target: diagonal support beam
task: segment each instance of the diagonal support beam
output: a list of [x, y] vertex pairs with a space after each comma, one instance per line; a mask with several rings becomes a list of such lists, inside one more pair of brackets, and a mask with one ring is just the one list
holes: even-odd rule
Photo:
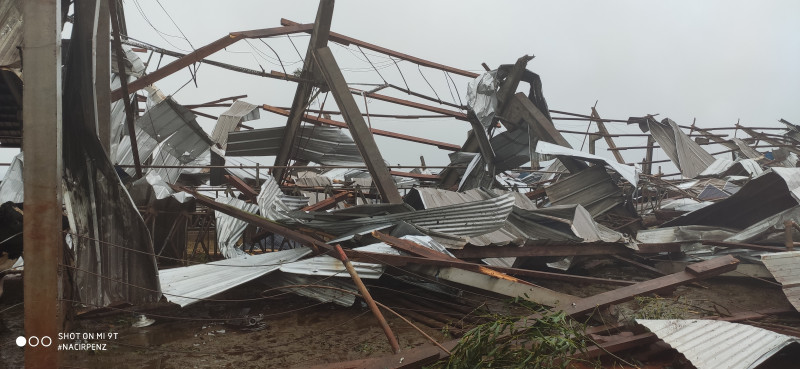
[[[594, 121], [597, 123], [599, 131], [603, 136], [607, 144], [610, 149], [616, 149], [617, 147], [615, 143], [609, 133], [604, 123], [601, 119], [594, 106], [592, 109], [591, 117], [598, 119]], [[614, 156], [618, 163], [622, 164], [626, 163], [623, 158], [619, 150], [611, 150]]]
[[[295, 139], [301, 124], [304, 112], [307, 107], [313, 84], [301, 81], [297, 86], [290, 114], [288, 118], [281, 146], [274, 162], [275, 166], [283, 167], [288, 165]], [[334, 6], [334, 0], [321, 0], [316, 17], [300, 77], [304, 80], [314, 80], [315, 73], [313, 51], [327, 45]], [[286, 168], [275, 168], [273, 175], [280, 185], [286, 172]]]
[[327, 46], [313, 51], [314, 58], [337, 104], [341, 110], [353, 138], [359, 150], [381, 196], [382, 201], [392, 203], [402, 203], [402, 199], [384, 161], [372, 134], [363, 118], [353, 97], [350, 93], [345, 80], [331, 51]]

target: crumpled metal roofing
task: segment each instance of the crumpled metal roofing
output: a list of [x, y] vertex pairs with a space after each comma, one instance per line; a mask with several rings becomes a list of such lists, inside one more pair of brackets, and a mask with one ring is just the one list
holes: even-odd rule
[[[738, 230], [713, 226], [688, 225], [686, 226], [681, 226], [638, 230], [635, 238], [641, 243], [673, 243], [692, 244], [704, 241], [720, 241], [735, 234]], [[688, 249], [691, 245], [681, 245]]]
[[365, 216], [354, 216], [345, 214], [356, 214], [360, 207], [349, 207], [346, 212], [336, 211], [328, 213], [312, 212], [305, 214], [292, 213], [299, 219], [306, 219], [303, 225], [336, 235], [344, 233], [365, 226], [404, 221], [428, 231], [464, 236], [476, 236], [497, 230], [503, 226], [514, 204], [514, 197], [508, 194], [484, 200], [445, 206], [437, 208], [413, 211], [408, 207], [409, 211], [385, 215]]
[[[336, 277], [351, 277], [341, 261], [328, 255], [319, 255], [311, 258], [282, 265], [279, 269], [283, 272], [302, 275]], [[362, 262], [351, 262], [360, 278], [365, 279], [377, 279], [381, 277], [385, 269], [385, 265]], [[378, 243], [355, 248], [353, 250], [386, 254], [397, 255], [401, 255], [400, 251], [384, 243]]]
[[760, 165], [754, 159], [742, 159], [737, 161], [721, 158], [717, 158], [712, 164], [701, 173], [698, 175], [701, 177], [709, 176], [718, 177], [723, 177], [731, 175], [735, 175], [756, 176], [764, 172]]
[[[274, 277], [270, 277], [268, 281], [265, 281], [268, 285], [276, 287], [306, 285], [312, 284], [333, 287], [350, 291], [356, 294], [359, 294], [353, 282], [334, 278], [315, 278], [311, 276], [285, 273], [278, 273]], [[355, 295], [353, 294], [326, 288], [304, 287], [300, 288], [296, 288], [278, 289], [278, 292], [289, 292], [325, 303], [332, 302], [338, 305], [346, 307], [352, 306], [355, 301]]]
[[310, 253], [311, 249], [304, 247], [300, 247], [293, 249], [254, 255], [245, 254], [237, 257], [209, 263], [169, 269], [160, 271], [160, 279], [163, 293], [169, 301], [184, 307], [232, 288], [277, 270], [283, 264], [292, 262]]
[[682, 131], [675, 122], [668, 118], [663, 119], [660, 123], [651, 118], [647, 120], [647, 126], [640, 125], [644, 133], [649, 129], [653, 138], [686, 178], [695, 178], [715, 161], [714, 157], [707, 152]]
[[553, 205], [578, 204], [582, 205], [591, 215], [595, 217], [604, 213], [625, 201], [622, 191], [613, 181], [606, 171], [604, 166], [592, 166], [546, 187], [547, 195]]
[[698, 369], [749, 369], [754, 368], [789, 345], [799, 343], [799, 339], [748, 325], [715, 320], [651, 320], [637, 319], [636, 322], [646, 327], [661, 339], [683, 355]]
[[[140, 163], [145, 162], [155, 150], [159, 143], [146, 132], [137, 126], [134, 126]], [[126, 135], [117, 145], [116, 149], [115, 160], [115, 165], [133, 165], [134, 163], [130, 139]], [[128, 167], [126, 168], [122, 168], [128, 175], [133, 176], [137, 173], [134, 167]]]
[[731, 141], [733, 141], [737, 146], [745, 157], [751, 159], [760, 159], [764, 157], [764, 155], [751, 147], [740, 138], [732, 138]]
[[497, 70], [493, 70], [482, 74], [469, 82], [467, 89], [467, 106], [473, 111], [483, 127], [487, 128], [490, 126], [495, 115], [498, 103], [497, 96], [497, 91], [499, 87], [499, 82], [496, 77]]
[[220, 146], [221, 150], [225, 150], [227, 146], [229, 133], [234, 131], [240, 123], [260, 118], [260, 113], [259, 106], [248, 103], [242, 100], [237, 100], [224, 112], [220, 115], [214, 128], [211, 135], [211, 139]]
[[[359, 151], [353, 140], [344, 130], [337, 128], [304, 124], [299, 128], [293, 149], [295, 159], [309, 161], [326, 165], [362, 165], [363, 161]], [[285, 127], [271, 128], [233, 132], [229, 134], [226, 156], [275, 156], [283, 143], [283, 132]]]
[[772, 275], [783, 287], [783, 291], [789, 301], [796, 310], [800, 311], [800, 251], [792, 251], [790, 252], [771, 253], [761, 254], [761, 260]]
[[287, 218], [286, 214], [291, 210], [282, 200], [280, 196], [284, 194], [272, 176], [266, 176], [265, 180], [257, 197], [257, 201], [260, 213], [261, 216], [274, 221]]
[[537, 143], [536, 150], [537, 153], [546, 155], [565, 156], [576, 158], [597, 163], [602, 163], [609, 166], [626, 180], [634, 186], [636, 186], [638, 182], [638, 170], [633, 166], [618, 163], [615, 161], [598, 156], [542, 141]]
[[[226, 258], [232, 258], [243, 255], [244, 251], [235, 246], [247, 226], [248, 223], [242, 220], [220, 212], [215, 210], [216, 226], [216, 234], [218, 250]], [[258, 205], [245, 202], [236, 198], [230, 197], [219, 197], [214, 201], [224, 204], [229, 205], [248, 212], [254, 214], [259, 210]]]
[[23, 168], [24, 166], [23, 157], [23, 153], [21, 152], [12, 159], [11, 164], [7, 170], [0, 185], [0, 204], [10, 201], [17, 203], [22, 203], [24, 198]]
[[[784, 221], [789, 220], [800, 221], [800, 206], [796, 206], [766, 218], [733, 235], [725, 239], [726, 242], [749, 243], [753, 243], [759, 241], [767, 241], [784, 242]], [[795, 229], [795, 236], [797, 233]]]
[[661, 227], [668, 227], [682, 225], [703, 225], [744, 229], [768, 217], [800, 204], [800, 168], [787, 168], [773, 167], [747, 183], [736, 193], [725, 199], [703, 208], [683, 215], [664, 223]]

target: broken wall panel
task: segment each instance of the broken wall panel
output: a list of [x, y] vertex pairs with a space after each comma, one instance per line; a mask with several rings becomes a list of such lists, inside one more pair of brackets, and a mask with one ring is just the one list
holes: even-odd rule
[[663, 150], [686, 178], [695, 178], [715, 161], [714, 157], [707, 152], [682, 131], [675, 122], [668, 118], [664, 118], [660, 123], [651, 118], [647, 120], [646, 130], [642, 124], [642, 132], [650, 131], [652, 136]]
[[[232, 258], [240, 256], [244, 254], [243, 250], [237, 247], [237, 244], [248, 223], [243, 220], [236, 218], [218, 211], [215, 211], [216, 224], [215, 228], [218, 248], [223, 257], [228, 258]], [[216, 202], [232, 206], [247, 212], [254, 214], [258, 211], [258, 205], [250, 203], [231, 197], [216, 198]]]
[[546, 187], [546, 193], [553, 205], [580, 204], [594, 217], [606, 212], [625, 201], [622, 191], [614, 182], [603, 166], [593, 166]]
[[[292, 148], [295, 159], [314, 162], [325, 165], [363, 165], [363, 161], [353, 139], [340, 129], [305, 124], [299, 127], [297, 140]], [[272, 128], [233, 132], [229, 134], [226, 156], [272, 156], [277, 155], [283, 141], [283, 134], [285, 127]]]

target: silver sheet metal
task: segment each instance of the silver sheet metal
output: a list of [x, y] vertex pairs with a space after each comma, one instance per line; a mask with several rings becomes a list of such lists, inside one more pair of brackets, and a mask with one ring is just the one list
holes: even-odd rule
[[[146, 162], [158, 145], [158, 141], [154, 139], [146, 132], [137, 126], [134, 126], [135, 130], [140, 163]], [[115, 157], [115, 165], [133, 165], [134, 163], [129, 136], [125, 136], [117, 145]], [[128, 175], [133, 176], [136, 174], [136, 169], [132, 167], [122, 168]]]
[[703, 225], [744, 229], [768, 217], [800, 204], [800, 168], [787, 168], [773, 167], [745, 184], [738, 192], [725, 199], [703, 208], [686, 214], [664, 223], [661, 227], [667, 227], [683, 225]]
[[700, 172], [699, 177], [715, 177], [720, 178], [733, 175], [741, 175], [750, 177], [754, 177], [759, 175], [764, 172], [760, 165], [753, 159], [741, 159], [737, 161], [734, 161], [722, 158], [717, 158], [712, 164], [701, 173]]
[[618, 205], [623, 203], [625, 200], [621, 189], [616, 185], [608, 174], [603, 166], [593, 166], [546, 187], [546, 193], [553, 205], [578, 204], [582, 205], [594, 217], [603, 214]]
[[[698, 250], [702, 241], [721, 241], [737, 233], [736, 229], [706, 226], [691, 225], [681, 226], [638, 230], [636, 237], [637, 241], [641, 243], [680, 243], [683, 252]], [[705, 247], [705, 249], [710, 249], [710, 247]]]
[[219, 117], [211, 135], [211, 139], [224, 151], [227, 146], [229, 133], [235, 131], [237, 127], [240, 123], [260, 118], [260, 113], [259, 106], [251, 104], [241, 100], [237, 100], [231, 105], [229, 109], [222, 113]]
[[[319, 229], [332, 234], [341, 234], [365, 226], [404, 221], [429, 231], [451, 234], [461, 236], [477, 236], [500, 229], [504, 224], [514, 204], [514, 197], [509, 194], [485, 200], [445, 206], [437, 208], [384, 215], [361, 217], [344, 216], [341, 212], [322, 213], [318, 212], [309, 213], [304, 216], [297, 215], [302, 218], [309, 219], [304, 224], [309, 227]], [[358, 211], [358, 207], [352, 207], [347, 210], [351, 214]]]
[[2, 183], [0, 183], [0, 204], [10, 201], [17, 203], [22, 203], [24, 198], [23, 170], [24, 164], [22, 151], [14, 157], [3, 178]]
[[469, 82], [467, 89], [467, 104], [470, 110], [473, 111], [483, 127], [488, 128], [491, 124], [496, 112], [498, 101], [496, 96], [499, 86], [499, 82], [496, 77], [497, 70], [493, 70], [482, 74]]
[[695, 178], [716, 160], [707, 152], [683, 132], [673, 120], [666, 118], [659, 123], [653, 119], [649, 119], [647, 123], [647, 127], [650, 131], [653, 138], [686, 178]]
[[777, 282], [781, 283], [783, 287], [783, 291], [789, 301], [796, 310], [800, 312], [800, 251], [790, 251], [792, 252], [769, 253], [761, 255], [761, 260]]
[[[342, 262], [335, 258], [326, 255], [322, 255], [283, 265], [279, 268], [282, 272], [302, 275], [351, 278]], [[377, 279], [381, 277], [385, 269], [385, 265], [362, 262], [351, 262], [360, 278], [365, 279]], [[401, 255], [400, 251], [384, 243], [377, 243], [361, 247], [354, 248], [354, 250], [394, 255]]]
[[758, 160], [764, 158], [764, 155], [751, 147], [740, 138], [733, 138], [730, 140], [735, 143], [742, 153], [746, 158]]
[[310, 276], [285, 273], [279, 273], [267, 281], [268, 286], [277, 287], [304, 285], [308, 285], [312, 284], [333, 287], [353, 292], [347, 293], [331, 289], [310, 287], [280, 289], [278, 292], [284, 291], [289, 292], [325, 303], [331, 302], [341, 306], [348, 307], [352, 306], [355, 302], [355, 296], [358, 292], [353, 282], [342, 279], [334, 278], [317, 278]]
[[283, 194], [280, 188], [272, 176], [266, 176], [265, 180], [257, 197], [257, 201], [260, 213], [261, 216], [274, 221], [287, 218], [286, 214], [291, 210], [281, 199], [279, 196]]
[[[248, 223], [242, 220], [220, 212], [215, 210], [216, 226], [216, 235], [218, 248], [223, 257], [228, 258], [233, 258], [243, 255], [244, 251], [236, 246]], [[248, 212], [254, 214], [258, 211], [258, 205], [246, 202], [232, 197], [221, 197], [215, 199], [216, 202], [229, 205]]]
[[[796, 206], [766, 218], [735, 234], [725, 239], [726, 242], [749, 243], [754, 243], [760, 241], [770, 241], [783, 242], [785, 229], [784, 222], [790, 220], [800, 223], [800, 206]], [[800, 239], [800, 235], [795, 228], [794, 233], [794, 239]]]
[[646, 327], [661, 339], [683, 355], [698, 369], [750, 369], [756, 367], [788, 346], [800, 342], [795, 338], [748, 325], [714, 320], [651, 320], [637, 319], [636, 322]]
[[278, 197], [289, 209], [290, 211], [302, 209], [303, 208], [309, 206], [310, 197], [304, 196], [294, 196], [279, 194]]
[[569, 148], [541, 141], [537, 143], [536, 152], [543, 155], [566, 156], [596, 163], [602, 163], [610, 167], [635, 187], [638, 182], [638, 170], [633, 166], [618, 163], [615, 161], [611, 160], [595, 155], [579, 151]]
[[160, 279], [163, 292], [168, 301], [172, 302], [184, 307], [232, 288], [277, 270], [283, 264], [295, 261], [300, 258], [312, 252], [304, 246], [293, 249], [256, 255], [249, 255], [245, 254], [234, 258], [208, 263], [170, 269], [160, 271]]
[[169, 183], [176, 183], [182, 170], [179, 166], [183, 164], [180, 159], [174, 156], [166, 150], [163, 143], [154, 153], [152, 163], [153, 166], [165, 166], [161, 168], [152, 168], [147, 171], [150, 172], [155, 172], [165, 181]]
[[[325, 165], [362, 165], [363, 161], [359, 151], [353, 140], [344, 130], [337, 128], [304, 124], [299, 129], [293, 150], [295, 159], [305, 160]], [[229, 133], [226, 156], [275, 156], [282, 145], [284, 127], [271, 128], [234, 132]]]

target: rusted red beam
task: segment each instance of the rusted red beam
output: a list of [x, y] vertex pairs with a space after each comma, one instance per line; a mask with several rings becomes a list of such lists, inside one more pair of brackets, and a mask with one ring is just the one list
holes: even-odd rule
[[239, 178], [235, 176], [229, 175], [224, 175], [225, 179], [233, 186], [239, 190], [247, 199], [253, 201], [257, 198], [258, 194], [256, 191]]
[[[373, 134], [414, 142], [436, 146], [441, 149], [445, 150], [456, 151], [460, 150], [460, 146], [448, 143], [416, 137], [378, 129], [369, 129]], [[319, 124], [323, 124], [343, 128], [348, 128], [346, 123], [318, 117], [311, 115], [304, 115], [303, 120], [310, 123]], [[261, 107], [266, 111], [289, 117], [289, 111], [281, 109], [266, 104]]]
[[[363, 48], [401, 59], [406, 60], [419, 65], [441, 70], [471, 78], [476, 78], [479, 74], [472, 72], [448, 66], [412, 56], [382, 47], [356, 39], [333, 32], [330, 32], [329, 40], [333, 41], [346, 46], [352, 44], [356, 45]], [[298, 23], [282, 18], [281, 25], [288, 26], [297, 25]]]
[[[364, 93], [367, 97], [396, 104], [415, 108], [440, 114], [452, 117], [459, 120], [468, 121], [467, 114], [456, 111], [441, 108], [429, 105], [389, 96], [375, 93]], [[360, 95], [363, 91], [357, 89], [351, 88], [351, 94]]]
[[338, 203], [345, 200], [350, 195], [350, 191], [341, 191], [333, 196], [322, 201], [316, 203], [312, 205], [306, 206], [300, 210], [307, 211], [322, 211], [330, 209], [334, 207]]
[[[308, 31], [312, 30], [313, 24], [299, 24], [291, 26], [271, 28], [238, 32], [233, 32], [176, 60], [153, 72], [143, 76], [135, 81], [131, 82], [128, 86], [129, 91], [136, 91], [154, 83], [184, 68], [201, 60], [241, 39], [250, 38], [260, 38], [290, 34]], [[122, 90], [118, 89], [111, 92], [111, 101], [118, 101], [122, 96]]]

